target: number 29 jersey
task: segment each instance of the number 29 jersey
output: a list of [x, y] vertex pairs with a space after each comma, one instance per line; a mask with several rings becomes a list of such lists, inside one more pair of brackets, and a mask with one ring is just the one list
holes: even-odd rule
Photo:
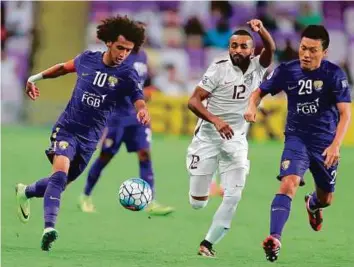
[[[251, 59], [250, 64], [246, 72], [244, 74], [239, 67], [233, 65], [229, 55], [228, 55], [223, 58], [214, 61], [209, 67], [203, 77], [198, 86], [211, 93], [210, 96], [206, 99], [205, 104], [208, 111], [217, 116], [229, 124], [234, 131], [236, 136], [245, 134], [247, 123], [244, 119], [243, 116], [248, 104], [249, 97], [254, 90], [258, 88], [267, 69], [262, 66], [259, 61], [259, 55]], [[220, 136], [212, 123], [199, 119], [195, 132], [195, 135], [201, 139], [205, 139], [220, 140]]]

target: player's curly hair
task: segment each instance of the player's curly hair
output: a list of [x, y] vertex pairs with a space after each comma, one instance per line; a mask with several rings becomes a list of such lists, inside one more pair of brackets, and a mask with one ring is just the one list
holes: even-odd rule
[[120, 34], [123, 36], [129, 41], [134, 43], [133, 51], [138, 52], [140, 48], [143, 44], [145, 40], [145, 27], [138, 23], [130, 19], [126, 16], [121, 16], [117, 15], [117, 16], [104, 19], [101, 24], [97, 26], [97, 38], [105, 43], [110, 42], [116, 42]]

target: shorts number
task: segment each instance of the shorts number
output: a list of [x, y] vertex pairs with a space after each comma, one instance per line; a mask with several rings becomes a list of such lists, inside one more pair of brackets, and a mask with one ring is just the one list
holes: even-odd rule
[[334, 185], [336, 182], [337, 171], [335, 170], [334, 169], [331, 173], [332, 178], [330, 182], [331, 185]]
[[192, 155], [192, 160], [190, 165], [190, 169], [197, 169], [198, 162], [200, 161], [200, 157], [196, 155]]
[[245, 95], [244, 94], [246, 90], [246, 89], [245, 85], [241, 85], [237, 86], [234, 86], [234, 91], [232, 99], [245, 99]]
[[145, 131], [146, 137], [146, 141], [149, 143], [151, 143], [152, 139], [152, 132], [150, 128], [146, 128]]

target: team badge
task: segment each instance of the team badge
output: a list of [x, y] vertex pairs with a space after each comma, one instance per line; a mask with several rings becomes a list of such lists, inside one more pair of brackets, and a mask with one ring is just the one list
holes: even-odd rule
[[283, 170], [287, 170], [288, 169], [290, 164], [290, 160], [284, 160], [283, 162], [282, 160], [281, 166]]
[[253, 81], [253, 73], [251, 73], [247, 75], [244, 77], [244, 84], [248, 86], [252, 86], [251, 85]]
[[104, 143], [105, 147], [110, 148], [113, 144], [113, 140], [109, 138], [106, 138], [104, 141]]
[[114, 76], [110, 76], [108, 79], [108, 83], [109, 87], [113, 88], [114, 87], [118, 84], [118, 78], [117, 78]]
[[322, 90], [323, 85], [323, 81], [319, 80], [317, 80], [313, 82], [314, 88], [317, 92], [318, 91]]
[[62, 150], [64, 150], [68, 148], [69, 144], [68, 142], [64, 141], [60, 141], [59, 144], [59, 148]]

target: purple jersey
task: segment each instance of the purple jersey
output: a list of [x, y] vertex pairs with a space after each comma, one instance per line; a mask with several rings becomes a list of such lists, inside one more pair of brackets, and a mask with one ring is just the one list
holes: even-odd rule
[[[122, 123], [125, 125], [135, 125], [139, 123], [136, 118], [136, 111], [134, 105], [129, 97], [124, 97], [126, 98], [121, 99], [119, 103], [116, 107], [113, 113], [108, 122], [108, 127], [116, 127]], [[139, 78], [139, 85], [141, 89], [143, 88], [146, 80], [148, 76], [147, 63], [147, 56], [144, 50], [140, 50], [140, 52], [136, 54], [132, 53], [129, 56], [125, 61], [125, 62], [133, 67], [137, 71]]]
[[77, 81], [70, 100], [65, 109], [54, 126], [53, 130], [57, 128], [63, 129], [67, 132], [75, 135], [78, 141], [87, 147], [95, 147], [98, 141], [101, 136], [108, 119], [117, 106], [121, 105], [123, 99], [128, 97], [132, 103], [139, 99], [145, 99], [139, 84], [140, 80], [137, 71], [131, 65], [124, 62], [118, 66], [111, 67], [103, 64], [103, 52], [96, 52], [86, 51], [75, 58], [74, 62], [77, 74]]
[[288, 111], [285, 135], [296, 135], [302, 137], [306, 137], [305, 140], [310, 144], [321, 147], [329, 145], [333, 140], [339, 119], [339, 115], [336, 104], [342, 102], [351, 102], [350, 90], [346, 76], [342, 70], [336, 65], [323, 59], [319, 68], [313, 71], [306, 71], [300, 68], [300, 60], [296, 60], [287, 63], [283, 63], [270, 74], [264, 82], [260, 85], [260, 89], [264, 92], [274, 95], [283, 90], [287, 95], [288, 103]]

